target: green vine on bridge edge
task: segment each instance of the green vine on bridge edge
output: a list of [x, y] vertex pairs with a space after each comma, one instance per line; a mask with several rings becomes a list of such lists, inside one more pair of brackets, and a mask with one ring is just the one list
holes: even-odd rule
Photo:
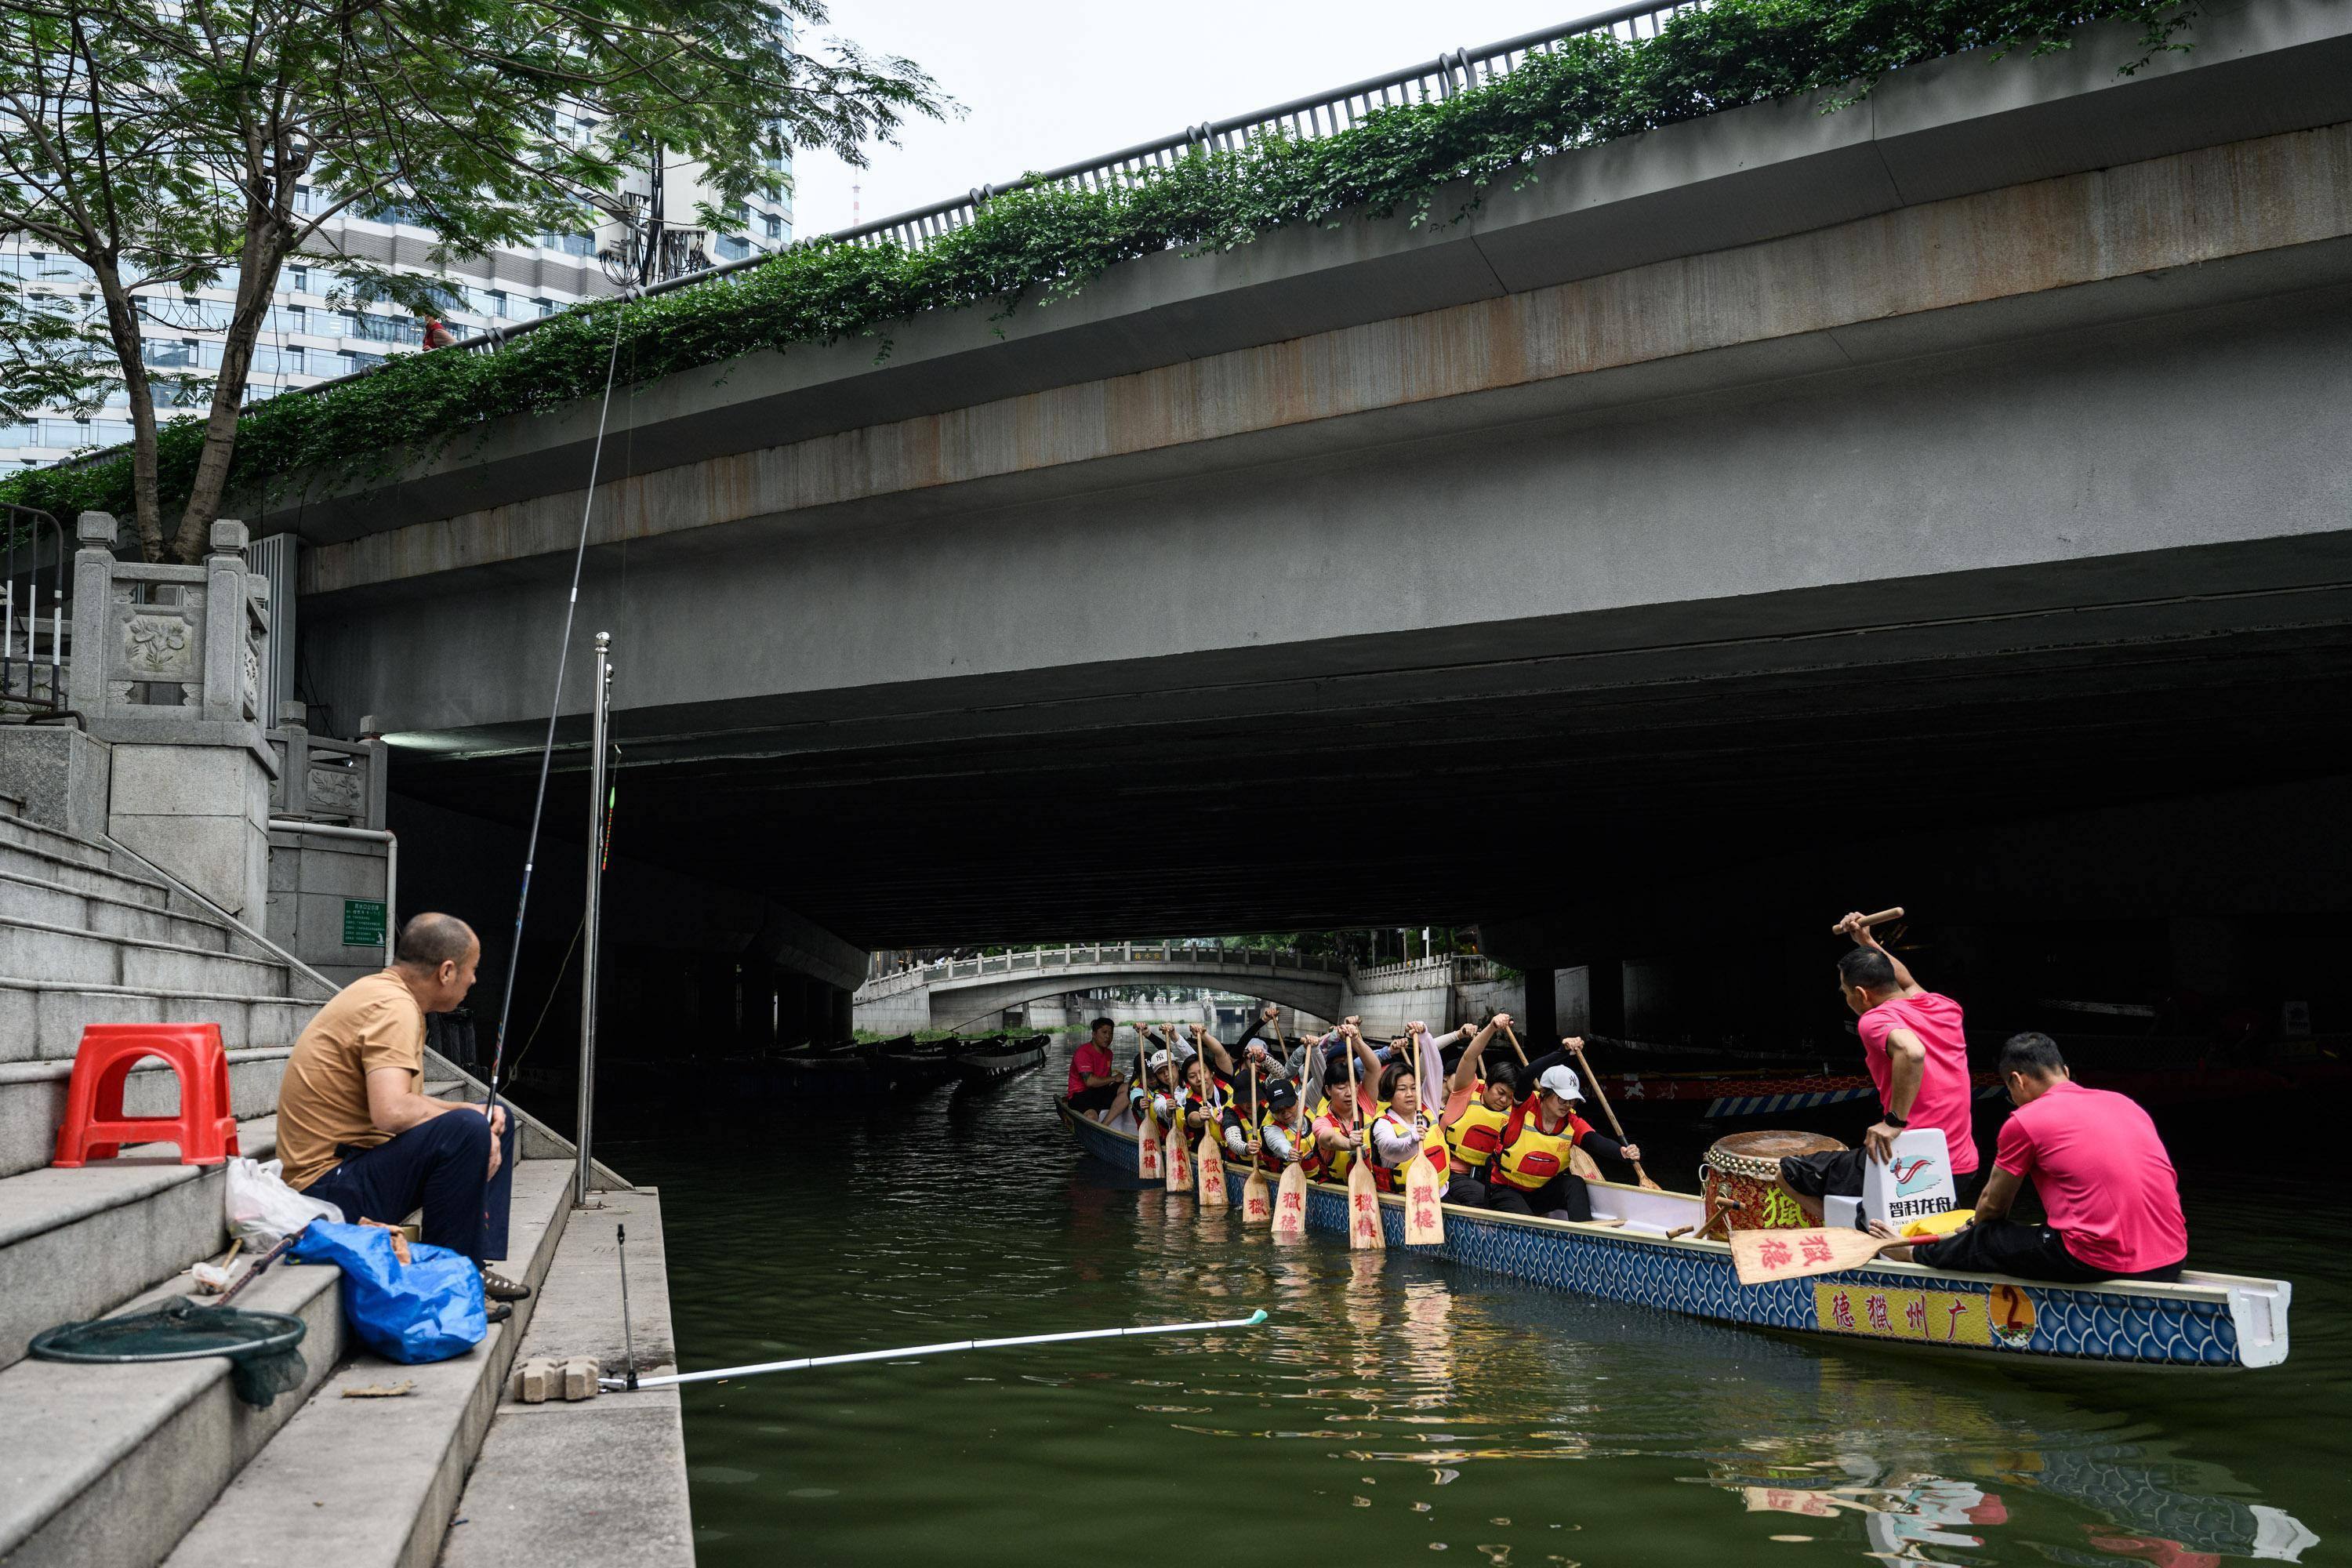
[[[1075, 293], [1115, 264], [1171, 249], [1225, 250], [1284, 226], [1395, 216], [1430, 223], [1439, 190], [1466, 181], [1474, 193], [1448, 220], [1460, 221], [1486, 186], [1531, 178], [1534, 160], [1733, 108], [1800, 95], [1822, 95], [1824, 112], [1857, 101], [1887, 70], [1965, 51], [2048, 53], [2066, 47], [2069, 29], [2101, 19], [2138, 23], [2137, 55], [2117, 68], [2130, 75], [2159, 52], [2179, 50], [2195, 5], [2178, 0], [1720, 0], [1673, 18], [1656, 37], [1628, 42], [1604, 33], [1577, 37], [1490, 84], [1442, 100], [1382, 109], [1354, 128], [1319, 140], [1265, 137], [1238, 153], [1203, 150], [1115, 190], [1037, 189], [995, 196], [972, 221], [920, 250], [812, 242], [729, 279], [636, 301], [604, 301], [575, 309], [492, 354], [417, 353], [317, 395], [279, 396], [256, 405], [240, 418], [232, 489], [241, 493], [298, 471], [383, 472], [502, 416], [551, 410], [601, 391], [618, 313], [623, 367], [635, 383], [775, 350], [874, 335], [887, 355], [888, 330], [927, 311], [988, 306], [1000, 312]], [[125, 453], [74, 468], [34, 468], [0, 484], [0, 498], [68, 517], [80, 510], [130, 510], [130, 462]], [[200, 420], [176, 420], [159, 435], [163, 494], [184, 494], [202, 443]]]

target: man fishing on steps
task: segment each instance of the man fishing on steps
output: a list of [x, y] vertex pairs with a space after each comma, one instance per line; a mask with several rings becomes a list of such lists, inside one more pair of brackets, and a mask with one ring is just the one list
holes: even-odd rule
[[1776, 1185], [1801, 1206], [1810, 1225], [1820, 1226], [1826, 1195], [1861, 1196], [1866, 1160], [1886, 1163], [1896, 1136], [1908, 1127], [1935, 1128], [1944, 1131], [1958, 1205], [1968, 1206], [1980, 1161], [1972, 1137], [1972, 1095], [1960, 1003], [1921, 986], [1902, 961], [1882, 947], [1864, 914], [1849, 912], [1833, 929], [1856, 945], [1837, 963], [1840, 988], [1848, 1007], [1856, 1015], [1865, 1061], [1882, 1104], [1882, 1118], [1865, 1132], [1864, 1147], [1782, 1158]]

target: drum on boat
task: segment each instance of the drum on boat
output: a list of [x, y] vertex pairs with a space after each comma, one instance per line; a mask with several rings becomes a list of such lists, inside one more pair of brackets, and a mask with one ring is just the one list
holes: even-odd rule
[[1776, 1186], [1780, 1159], [1845, 1149], [1844, 1143], [1824, 1135], [1801, 1131], [1767, 1130], [1727, 1135], [1708, 1149], [1700, 1174], [1706, 1217], [1696, 1233], [1704, 1237], [1721, 1214], [1727, 1229], [1802, 1228], [1808, 1222], [1795, 1202]]

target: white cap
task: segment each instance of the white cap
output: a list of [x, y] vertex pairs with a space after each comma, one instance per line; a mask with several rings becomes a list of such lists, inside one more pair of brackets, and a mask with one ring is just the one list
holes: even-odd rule
[[1163, 1048], [1150, 1054], [1147, 1059], [1147, 1068], [1155, 1070], [1169, 1067], [1171, 1058], [1168, 1051]]
[[1564, 1065], [1555, 1065], [1545, 1071], [1538, 1079], [1538, 1089], [1550, 1092], [1565, 1100], [1580, 1101], [1583, 1098], [1578, 1074]]

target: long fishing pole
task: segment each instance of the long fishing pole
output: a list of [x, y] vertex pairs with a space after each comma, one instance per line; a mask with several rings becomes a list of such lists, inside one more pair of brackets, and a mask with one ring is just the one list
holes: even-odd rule
[[614, 312], [614, 330], [583, 509], [576, 546], [550, 714], [545, 735], [509, 955], [495, 1035], [493, 1060], [487, 1089], [486, 1115], [498, 1105], [504, 1045], [521, 954], [521, 942], [551, 770], [552, 750], [586, 550], [626, 305], [639, 291], [633, 286], [624, 290]]
[[[1255, 1327], [1267, 1320], [1267, 1312], [1261, 1308], [1245, 1319], [1138, 1326], [954, 1342], [812, 1358], [804, 1358], [699, 1372], [638, 1379], [634, 1386], [642, 1389], [868, 1362], [902, 1359], [950, 1352], [1103, 1339]], [[629, 1386], [622, 1378], [599, 1378], [600, 1388], [610, 1391]]]

